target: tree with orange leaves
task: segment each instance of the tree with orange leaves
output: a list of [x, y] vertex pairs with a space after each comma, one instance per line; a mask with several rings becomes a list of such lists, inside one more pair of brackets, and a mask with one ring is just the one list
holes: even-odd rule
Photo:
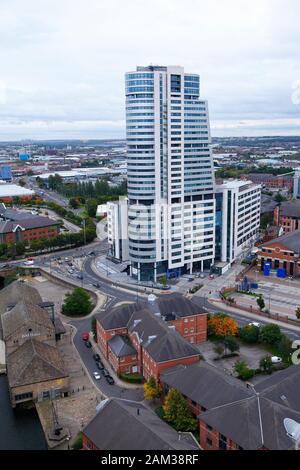
[[226, 315], [221, 313], [213, 316], [209, 319], [208, 324], [208, 335], [213, 335], [217, 337], [224, 338], [230, 336], [235, 336], [238, 332], [238, 325], [233, 319]]

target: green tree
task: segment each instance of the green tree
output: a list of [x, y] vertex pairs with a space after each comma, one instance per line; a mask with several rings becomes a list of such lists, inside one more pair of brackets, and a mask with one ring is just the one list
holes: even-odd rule
[[256, 301], [258, 306], [261, 311], [265, 308], [265, 302], [262, 295], [260, 294]]
[[17, 242], [16, 245], [16, 255], [18, 255], [19, 256], [24, 254], [25, 252], [26, 246], [25, 248], [25, 243], [23, 242]]
[[86, 211], [90, 217], [95, 217], [96, 215], [97, 208], [98, 204], [97, 199], [91, 198], [93, 199], [88, 199], [86, 203]]
[[289, 361], [291, 356], [291, 354], [293, 351], [291, 345], [292, 347], [292, 342], [286, 335], [282, 334], [280, 339], [277, 343], [276, 345], [277, 347], [278, 353], [284, 360]]
[[225, 348], [224, 347], [224, 343], [220, 342], [217, 342], [213, 347], [214, 352], [216, 353], [218, 357], [221, 357], [224, 353]]
[[162, 391], [160, 386], [154, 377], [150, 377], [148, 381], [144, 383], [143, 389], [144, 387], [144, 396], [145, 400], [150, 401], [157, 399], [161, 397]]
[[70, 207], [74, 208], [72, 209], [77, 209], [79, 207], [79, 203], [78, 198], [76, 198], [74, 197], [70, 199], [69, 202]]
[[264, 343], [268, 344], [273, 345], [279, 342], [282, 336], [282, 334], [279, 326], [275, 324], [268, 324], [261, 327], [259, 336], [259, 340]]
[[91, 330], [94, 336], [94, 339], [97, 343], [97, 323], [96, 318], [94, 315], [91, 320]]
[[229, 336], [224, 339], [224, 341], [225, 351], [229, 350], [231, 354], [232, 353], [239, 351], [240, 347], [240, 346], [236, 338], [231, 336]]
[[234, 365], [234, 369], [236, 373], [237, 373], [239, 378], [243, 380], [247, 380], [253, 377], [255, 373], [254, 370], [249, 368], [248, 364], [244, 361], [237, 361]]
[[178, 431], [183, 432], [187, 432], [194, 431], [197, 427], [197, 420], [193, 416], [190, 410], [187, 402], [180, 392], [175, 389], [170, 389], [165, 399], [163, 407], [164, 413], [164, 419], [174, 427]]
[[92, 311], [93, 307], [90, 296], [87, 291], [82, 288], [77, 287], [70, 293], [66, 294], [64, 303], [62, 306], [62, 313], [66, 315], [73, 316], [83, 316], [87, 315]]
[[253, 325], [247, 325], [244, 327], [239, 329], [239, 335], [240, 339], [241, 339], [247, 343], [253, 344], [258, 343], [259, 339], [259, 329], [257, 326]]
[[267, 356], [262, 357], [259, 364], [261, 369], [265, 372], [270, 373], [272, 373], [272, 368], [273, 368], [271, 356], [269, 355], [265, 355]]

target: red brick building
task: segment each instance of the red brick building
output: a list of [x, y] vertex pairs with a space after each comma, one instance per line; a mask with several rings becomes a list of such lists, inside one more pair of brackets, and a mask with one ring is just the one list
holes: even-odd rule
[[266, 262], [271, 263], [271, 269], [275, 269], [284, 268], [288, 276], [299, 277], [300, 275], [300, 229], [264, 243], [259, 247], [259, 251], [256, 253], [258, 264], [262, 271]]
[[298, 391], [300, 386], [300, 370], [298, 366], [291, 367], [266, 378], [255, 385], [251, 385], [225, 373], [220, 369], [205, 362], [201, 361], [189, 367], [178, 366], [167, 370], [161, 375], [160, 381], [165, 395], [171, 388], [176, 389], [186, 398], [193, 414], [198, 419], [200, 448], [206, 450], [285, 450], [293, 448], [293, 444], [286, 434], [283, 422], [285, 417], [293, 419], [300, 423], [300, 400]]
[[294, 201], [287, 201], [283, 202], [278, 206], [274, 210], [274, 225], [283, 227], [284, 233], [289, 233], [300, 229], [300, 200], [296, 200]]
[[293, 178], [290, 176], [274, 175], [267, 173], [249, 173], [251, 174], [241, 175], [241, 179], [246, 179], [251, 181], [256, 184], [261, 184], [266, 187], [276, 189], [286, 188], [291, 189], [293, 186]]
[[20, 217], [16, 220], [0, 220], [0, 243], [11, 243], [24, 242], [28, 244], [34, 240], [38, 240], [42, 238], [50, 238], [59, 234], [59, 230], [60, 224], [56, 221], [47, 217], [30, 215], [25, 214], [28, 216]]
[[97, 316], [97, 341], [100, 349], [117, 373], [129, 372], [142, 374], [146, 380], [151, 377], [159, 378], [160, 374], [167, 368], [180, 364], [189, 365], [199, 360], [201, 354], [191, 343], [206, 341], [206, 334], [207, 316], [205, 312], [200, 312], [199, 307], [189, 300], [177, 295], [166, 295], [162, 300], [157, 298], [155, 302], [149, 302], [146, 306], [137, 304], [125, 304]]

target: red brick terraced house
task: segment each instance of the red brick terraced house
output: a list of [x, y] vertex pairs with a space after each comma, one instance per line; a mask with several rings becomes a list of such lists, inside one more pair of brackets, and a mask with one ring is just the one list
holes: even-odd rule
[[[206, 340], [206, 313], [199, 312], [199, 308], [189, 300], [179, 296], [166, 296], [161, 303], [158, 299], [147, 304], [123, 304], [109, 311], [97, 314], [97, 341], [100, 349], [117, 373], [127, 372], [142, 374], [146, 380], [152, 376], [158, 379], [162, 371], [178, 364], [191, 364], [199, 360], [200, 354], [198, 350], [192, 343]], [[189, 335], [193, 335], [194, 340], [192, 342]], [[175, 297], [178, 302], [173, 303]]]
[[285, 234], [300, 229], [300, 200], [295, 200], [293, 201], [284, 201], [278, 206], [274, 209], [274, 224], [283, 228]]
[[27, 218], [18, 222], [10, 221], [0, 221], [0, 243], [13, 243], [22, 242], [29, 243], [34, 240], [38, 240], [42, 238], [50, 238], [59, 234], [59, 230], [60, 224], [56, 221], [47, 217], [37, 216], [32, 216], [31, 218]]
[[177, 366], [165, 371], [159, 378], [165, 395], [171, 387], [179, 390], [188, 401], [191, 410], [198, 419], [200, 447], [205, 450], [284, 450], [293, 449], [293, 443], [286, 433], [283, 422], [284, 418], [290, 418], [300, 423], [300, 370], [297, 365], [278, 372], [266, 378], [254, 386], [243, 382], [225, 373], [221, 370], [202, 361], [189, 367]]
[[271, 263], [271, 268], [273, 269], [284, 268], [288, 276], [299, 277], [300, 275], [300, 230], [297, 230], [262, 244], [259, 248], [259, 250], [256, 254], [258, 264], [262, 271], [265, 262]]

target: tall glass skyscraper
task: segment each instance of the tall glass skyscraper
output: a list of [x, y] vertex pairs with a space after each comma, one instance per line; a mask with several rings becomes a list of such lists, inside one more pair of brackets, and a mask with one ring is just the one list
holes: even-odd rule
[[131, 275], [141, 280], [156, 280], [163, 272], [172, 275], [187, 272], [192, 273], [194, 269], [202, 270], [209, 267], [214, 262], [215, 226], [215, 186], [212, 154], [209, 146], [211, 142], [207, 102], [200, 98], [200, 79], [198, 75], [185, 73], [183, 67], [175, 66], [145, 66], [126, 74], [126, 113], [128, 165], [128, 229], [129, 259], [131, 263]]

